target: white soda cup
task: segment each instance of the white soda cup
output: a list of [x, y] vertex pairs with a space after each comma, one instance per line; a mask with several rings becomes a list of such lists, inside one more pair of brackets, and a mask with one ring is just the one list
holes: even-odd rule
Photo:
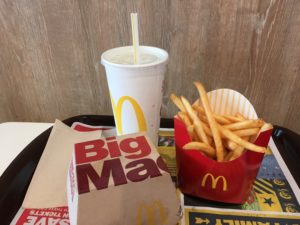
[[101, 55], [101, 62], [105, 67], [108, 84], [115, 121], [118, 135], [120, 135], [146, 131], [154, 144], [157, 144], [159, 126], [160, 124], [160, 112], [162, 101], [162, 96], [164, 76], [168, 59], [168, 53], [164, 50], [155, 47], [143, 46], [139, 46], [140, 56], [139, 64], [133, 64], [133, 46], [126, 46], [108, 50]]

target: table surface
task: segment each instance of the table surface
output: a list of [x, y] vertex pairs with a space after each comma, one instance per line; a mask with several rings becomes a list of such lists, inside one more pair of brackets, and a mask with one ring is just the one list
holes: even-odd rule
[[54, 124], [50, 123], [42, 123], [20, 122], [8, 122], [0, 124], [0, 147], [1, 145], [0, 152], [0, 177], [5, 170], [18, 154], [36, 137], [51, 126]]

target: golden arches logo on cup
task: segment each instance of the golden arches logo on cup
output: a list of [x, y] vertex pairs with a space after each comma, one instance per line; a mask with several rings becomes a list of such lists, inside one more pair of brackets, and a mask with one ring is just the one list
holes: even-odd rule
[[215, 176], [210, 173], [207, 173], [202, 179], [201, 186], [204, 187], [206, 185], [208, 177], [209, 178], [211, 178], [211, 185], [212, 189], [216, 189], [217, 184], [219, 181], [220, 180], [224, 181], [222, 182], [223, 186], [222, 190], [225, 191], [227, 191], [227, 181], [225, 177], [223, 176], [217, 176], [217, 178], [215, 178]]
[[[149, 204], [141, 203], [138, 208], [137, 213], [136, 221], [136, 225], [141, 225], [143, 224], [148, 225], [163, 224], [167, 224], [167, 217], [166, 212], [160, 201], [155, 201]], [[145, 216], [146, 220], [142, 220]], [[145, 221], [146, 221], [146, 223], [142, 222]], [[159, 219], [159, 221], [156, 220]], [[156, 214], [159, 213], [158, 215]]]
[[117, 130], [119, 134], [123, 134], [122, 114], [123, 106], [124, 102], [126, 101], [130, 103], [133, 108], [134, 109], [138, 125], [139, 132], [146, 131], [147, 131], [147, 126], [143, 111], [137, 101], [133, 98], [129, 96], [122, 96], [122, 98], [121, 96], [116, 104], [114, 100], [111, 96], [111, 98], [112, 106], [114, 111]]

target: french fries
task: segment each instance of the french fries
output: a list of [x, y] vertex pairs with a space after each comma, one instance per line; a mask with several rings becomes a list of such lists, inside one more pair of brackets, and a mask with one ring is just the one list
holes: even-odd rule
[[195, 85], [198, 90], [199, 94], [200, 94], [200, 98], [202, 102], [205, 113], [207, 117], [208, 121], [213, 137], [216, 149], [217, 162], [218, 161], [223, 161], [224, 157], [224, 150], [221, 139], [220, 133], [218, 129], [217, 124], [210, 108], [209, 101], [205, 90], [203, 86], [200, 82], [194, 82]]
[[183, 146], [183, 149], [189, 150], [191, 149], [195, 149], [203, 152], [212, 158], [216, 158], [214, 157], [216, 156], [215, 149], [208, 145], [202, 142], [191, 142], [187, 143], [187, 144]]
[[177, 107], [179, 108], [181, 112], [186, 112], [186, 111], [180, 99], [181, 98], [178, 98], [175, 94], [171, 94], [170, 97], [170, 98]]
[[194, 126], [195, 131], [198, 136], [205, 144], [209, 145], [209, 141], [204, 131], [201, 120], [199, 119], [197, 115], [194, 111], [188, 100], [183, 97], [181, 97], [181, 100], [184, 106], [184, 107], [188, 114], [191, 119], [193, 120]]
[[232, 131], [237, 130], [251, 128], [259, 128], [263, 126], [264, 124], [265, 123], [261, 120], [243, 120], [245, 121], [238, 122], [223, 126], [223, 127]]
[[234, 115], [218, 115], [212, 112], [207, 94], [203, 85], [199, 82], [194, 82], [194, 84], [199, 93], [199, 98], [191, 105], [189, 101], [182, 96], [178, 98], [175, 94], [171, 94], [170, 98], [174, 104], [178, 107], [179, 111], [176, 117], [183, 121], [186, 127], [190, 137], [190, 142], [184, 145], [183, 149], [188, 150], [197, 150], [211, 158], [220, 162], [233, 160], [239, 157], [246, 150], [263, 153], [267, 150], [263, 147], [258, 146], [252, 143], [260, 132], [267, 130], [272, 129], [272, 124], [266, 123], [261, 119], [252, 120], [245, 118], [242, 114], [238, 113]]

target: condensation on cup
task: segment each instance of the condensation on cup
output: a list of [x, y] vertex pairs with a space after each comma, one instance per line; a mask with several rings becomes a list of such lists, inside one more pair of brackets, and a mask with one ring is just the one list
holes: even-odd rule
[[126, 46], [122, 47], [111, 49], [103, 53], [101, 57], [101, 62], [105, 67], [112, 106], [118, 135], [140, 132], [146, 131], [155, 145], [158, 141], [158, 133], [160, 122], [160, 112], [162, 101], [162, 96], [164, 76], [168, 59], [168, 53], [164, 50], [159, 48], [146, 46], [139, 46], [140, 55], [139, 64], [134, 64], [133, 50], [133, 46]]

